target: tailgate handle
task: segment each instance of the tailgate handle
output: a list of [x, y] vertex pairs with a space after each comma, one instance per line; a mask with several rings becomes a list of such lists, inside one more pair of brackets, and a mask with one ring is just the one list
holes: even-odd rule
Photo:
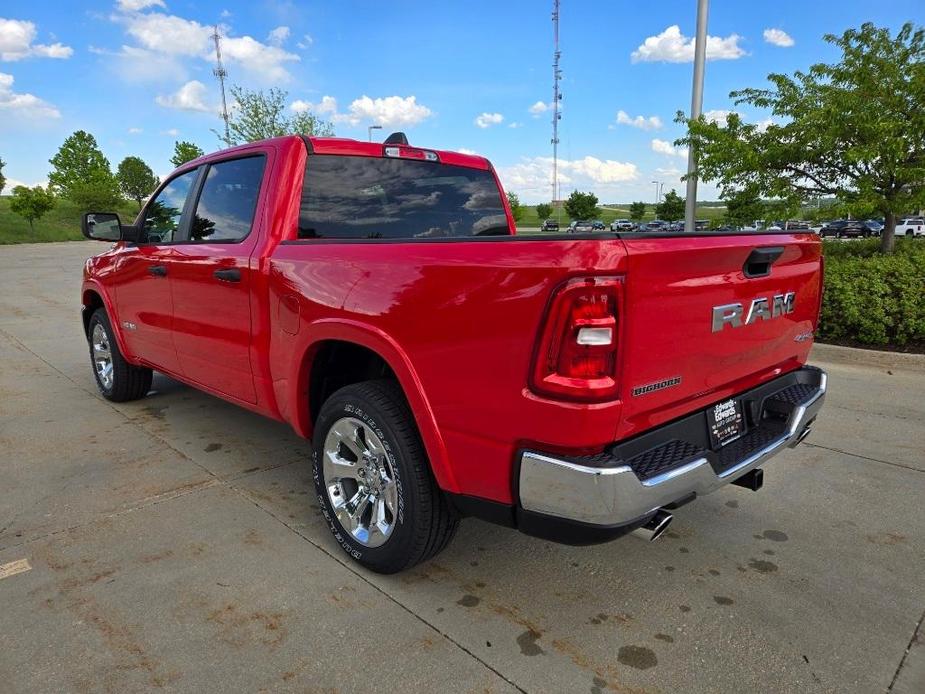
[[755, 278], [768, 276], [770, 274], [771, 266], [783, 253], [785, 248], [778, 246], [776, 247], [762, 247], [756, 248], [750, 253], [743, 266], [743, 272], [746, 278]]

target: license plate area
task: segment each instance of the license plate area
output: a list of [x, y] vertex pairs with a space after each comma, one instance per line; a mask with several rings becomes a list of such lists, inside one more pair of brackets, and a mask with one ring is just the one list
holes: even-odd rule
[[708, 431], [712, 448], [717, 449], [742, 436], [745, 430], [745, 422], [743, 412], [743, 406], [741, 401], [733, 398], [710, 407], [706, 411]]

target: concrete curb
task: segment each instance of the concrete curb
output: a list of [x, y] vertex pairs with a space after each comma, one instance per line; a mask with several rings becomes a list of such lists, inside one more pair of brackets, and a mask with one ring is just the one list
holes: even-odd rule
[[848, 365], [873, 367], [883, 369], [900, 369], [925, 373], [925, 354], [917, 354], [861, 349], [827, 344], [815, 343], [810, 354], [810, 362], [816, 361]]

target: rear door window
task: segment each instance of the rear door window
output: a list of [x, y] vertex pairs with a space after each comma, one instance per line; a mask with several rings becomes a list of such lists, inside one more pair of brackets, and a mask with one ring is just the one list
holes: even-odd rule
[[423, 239], [496, 235], [508, 235], [509, 229], [499, 188], [491, 171], [406, 159], [332, 155], [310, 155], [307, 162], [302, 195], [299, 224], [299, 238], [360, 239]]
[[210, 165], [195, 209], [195, 215], [190, 226], [189, 237], [190, 242], [240, 242], [251, 232], [265, 166], [265, 157], [261, 155], [219, 162]]

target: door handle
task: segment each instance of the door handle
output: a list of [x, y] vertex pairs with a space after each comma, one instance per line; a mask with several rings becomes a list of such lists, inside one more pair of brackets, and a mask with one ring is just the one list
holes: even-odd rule
[[149, 274], [156, 276], [165, 277], [167, 274], [167, 267], [162, 265], [153, 265], [148, 267]]
[[213, 276], [220, 280], [230, 282], [240, 282], [241, 278], [241, 271], [237, 268], [233, 268], [229, 269], [221, 269], [213, 271]]

